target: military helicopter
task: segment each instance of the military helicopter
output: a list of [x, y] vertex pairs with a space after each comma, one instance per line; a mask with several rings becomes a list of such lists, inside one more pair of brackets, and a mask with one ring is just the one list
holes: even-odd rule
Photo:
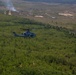
[[17, 37], [31, 37], [32, 38], [36, 36], [36, 34], [29, 31], [31, 30], [27, 29], [25, 30], [27, 31], [21, 34], [17, 34], [16, 32], [13, 32], [14, 36]]

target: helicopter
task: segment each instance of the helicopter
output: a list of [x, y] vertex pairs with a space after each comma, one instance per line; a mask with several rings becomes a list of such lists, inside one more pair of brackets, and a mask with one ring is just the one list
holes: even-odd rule
[[17, 34], [16, 32], [13, 32], [14, 36], [17, 37], [31, 37], [32, 38], [36, 36], [36, 34], [29, 31], [31, 30], [27, 29], [25, 30], [27, 31], [21, 34]]

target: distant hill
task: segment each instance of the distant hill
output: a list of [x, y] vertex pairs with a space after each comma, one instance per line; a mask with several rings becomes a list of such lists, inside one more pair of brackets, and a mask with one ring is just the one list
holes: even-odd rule
[[72, 4], [76, 3], [76, 0], [26, 0], [24, 1], [30, 1], [37, 2], [41, 2], [54, 3], [68, 3]]
[[2, 1], [0, 1], [0, 6], [3, 6], [4, 5]]

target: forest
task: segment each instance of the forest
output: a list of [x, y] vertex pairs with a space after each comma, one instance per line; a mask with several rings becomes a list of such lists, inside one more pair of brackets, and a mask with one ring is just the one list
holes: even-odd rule
[[[33, 20], [28, 20], [30, 19], [15, 16], [11, 16], [5, 15], [0, 14], [0, 75], [76, 75], [76, 33], [72, 30], [66, 28], [55, 26], [49, 25], [51, 24], [46, 24], [39, 22], [37, 22]], [[30, 29], [30, 31], [35, 33], [36, 35], [37, 36], [33, 38], [15, 37], [12, 32], [17, 32], [15, 33], [21, 34], [26, 31], [24, 30], [26, 29]]]

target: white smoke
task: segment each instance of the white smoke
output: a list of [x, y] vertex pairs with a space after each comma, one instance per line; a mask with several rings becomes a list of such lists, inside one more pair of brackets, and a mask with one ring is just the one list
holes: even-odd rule
[[8, 10], [15, 11], [16, 11], [16, 10], [11, 0], [2, 0]]

